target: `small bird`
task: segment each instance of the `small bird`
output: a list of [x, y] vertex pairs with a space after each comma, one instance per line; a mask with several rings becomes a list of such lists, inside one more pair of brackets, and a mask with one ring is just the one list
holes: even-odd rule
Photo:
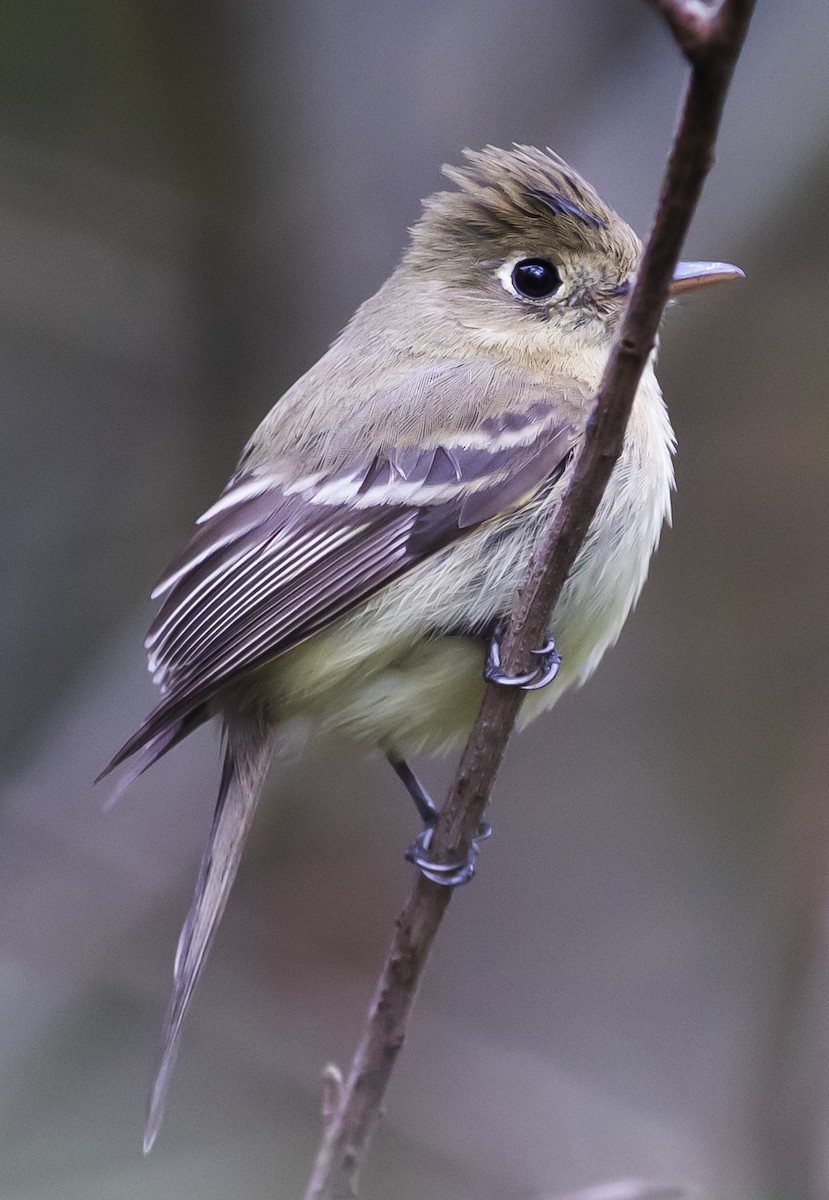
[[[382, 749], [415, 801], [428, 833], [437, 817], [433, 803], [406, 762], [412, 753], [442, 753], [464, 742], [482, 700], [485, 679], [530, 691], [519, 718], [524, 725], [593, 672], [638, 597], [670, 506], [674, 436], [650, 359], [634, 401], [623, 452], [550, 622], [550, 639], [538, 650], [537, 670], [512, 678], [500, 669], [497, 641], [536, 542], [562, 495], [642, 252], [639, 238], [575, 171], [553, 152], [519, 145], [464, 152], [467, 163], [443, 169], [453, 188], [428, 197], [399, 266], [316, 364], [281, 397], [247, 443], [233, 477], [154, 592], [162, 601], [145, 643], [162, 699], [102, 774], [136, 756], [119, 791], [202, 723], [218, 716], [226, 745], [218, 799], [191, 906], [180, 936], [160, 1061], [149, 1104], [145, 1151], [157, 1136], [184, 1017], [227, 900], [280, 728], [297, 716]], [[743, 274], [726, 263], [681, 263], [671, 290], [678, 293]], [[446, 867], [429, 862], [423, 836], [409, 854], [428, 878], [451, 886], [470, 878], [475, 860]]]

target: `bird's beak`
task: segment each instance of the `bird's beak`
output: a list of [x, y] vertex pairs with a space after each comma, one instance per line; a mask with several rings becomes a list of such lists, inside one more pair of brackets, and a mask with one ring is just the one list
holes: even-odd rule
[[678, 262], [668, 293], [673, 297], [717, 283], [744, 277], [744, 272], [734, 265], [718, 262]]

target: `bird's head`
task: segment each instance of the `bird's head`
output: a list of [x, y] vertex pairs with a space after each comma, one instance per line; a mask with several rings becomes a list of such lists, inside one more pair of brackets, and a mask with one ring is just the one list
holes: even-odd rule
[[[411, 244], [402, 264], [404, 272], [432, 284], [433, 294], [449, 321], [458, 323], [481, 348], [530, 359], [545, 355], [563, 359], [609, 348], [642, 252], [641, 241], [626, 222], [600, 198], [591, 185], [554, 153], [523, 145], [504, 150], [488, 146], [480, 152], [464, 151], [467, 162], [463, 167], [444, 167], [444, 173], [457, 189], [438, 192], [425, 200], [423, 215], [412, 231]], [[681, 263], [672, 290], [683, 291], [741, 274], [728, 264]]]

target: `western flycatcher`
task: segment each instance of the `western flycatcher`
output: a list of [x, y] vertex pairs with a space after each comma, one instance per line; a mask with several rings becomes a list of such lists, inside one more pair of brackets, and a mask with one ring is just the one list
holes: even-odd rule
[[[673, 433], [650, 359], [639, 386], [620, 459], [550, 622], [550, 641], [538, 651], [538, 669], [516, 680], [502, 675], [498, 661], [497, 623], [509, 613], [535, 544], [563, 491], [641, 253], [639, 238], [578, 174], [552, 153], [521, 146], [466, 153], [467, 166], [444, 169], [454, 188], [429, 197], [400, 264], [378, 292], [363, 304], [330, 349], [275, 405], [248, 442], [232, 479], [153, 594], [163, 599], [145, 643], [162, 700], [106, 770], [136, 755], [127, 783], [214, 715], [223, 723], [225, 754], [218, 801], [193, 900], [179, 943], [161, 1061], [151, 1100], [145, 1145], [149, 1148], [157, 1132], [182, 1021], [223, 910], [281, 724], [298, 715], [383, 749], [430, 824], [435, 809], [405, 761], [410, 753], [440, 753], [463, 742], [480, 707], [485, 677], [531, 691], [521, 713], [522, 725], [553, 704], [567, 687], [587, 678], [618, 634], [643, 585], [671, 501]], [[684, 291], [741, 274], [726, 263], [680, 263], [672, 290]], [[421, 844], [412, 857], [430, 878], [452, 885], [470, 877], [472, 864], [429, 864]]]

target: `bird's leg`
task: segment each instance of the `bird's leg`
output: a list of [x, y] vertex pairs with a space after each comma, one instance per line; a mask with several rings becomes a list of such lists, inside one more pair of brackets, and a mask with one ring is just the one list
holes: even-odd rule
[[430, 796], [423, 785], [403, 758], [391, 751], [386, 751], [386, 758], [404, 785], [415, 804], [425, 827], [434, 827], [438, 818], [438, 812]]
[[504, 686], [519, 687], [525, 691], [539, 690], [545, 687], [555, 679], [561, 664], [561, 656], [557, 653], [555, 639], [551, 633], [542, 647], [531, 652], [539, 660], [532, 670], [524, 674], [516, 675], [508, 675], [501, 668], [500, 642], [504, 631], [504, 621], [500, 618], [494, 625], [488, 639], [484, 677], [486, 681]]
[[435, 883], [452, 887], [468, 882], [474, 875], [479, 854], [479, 841], [491, 837], [492, 827], [482, 822], [465, 861], [446, 864], [434, 863], [427, 855], [438, 816], [438, 811], [428, 793], [404, 759], [394, 752], [386, 750], [387, 759], [413, 799], [425, 827], [405, 853], [406, 859], [417, 867], [425, 877]]

